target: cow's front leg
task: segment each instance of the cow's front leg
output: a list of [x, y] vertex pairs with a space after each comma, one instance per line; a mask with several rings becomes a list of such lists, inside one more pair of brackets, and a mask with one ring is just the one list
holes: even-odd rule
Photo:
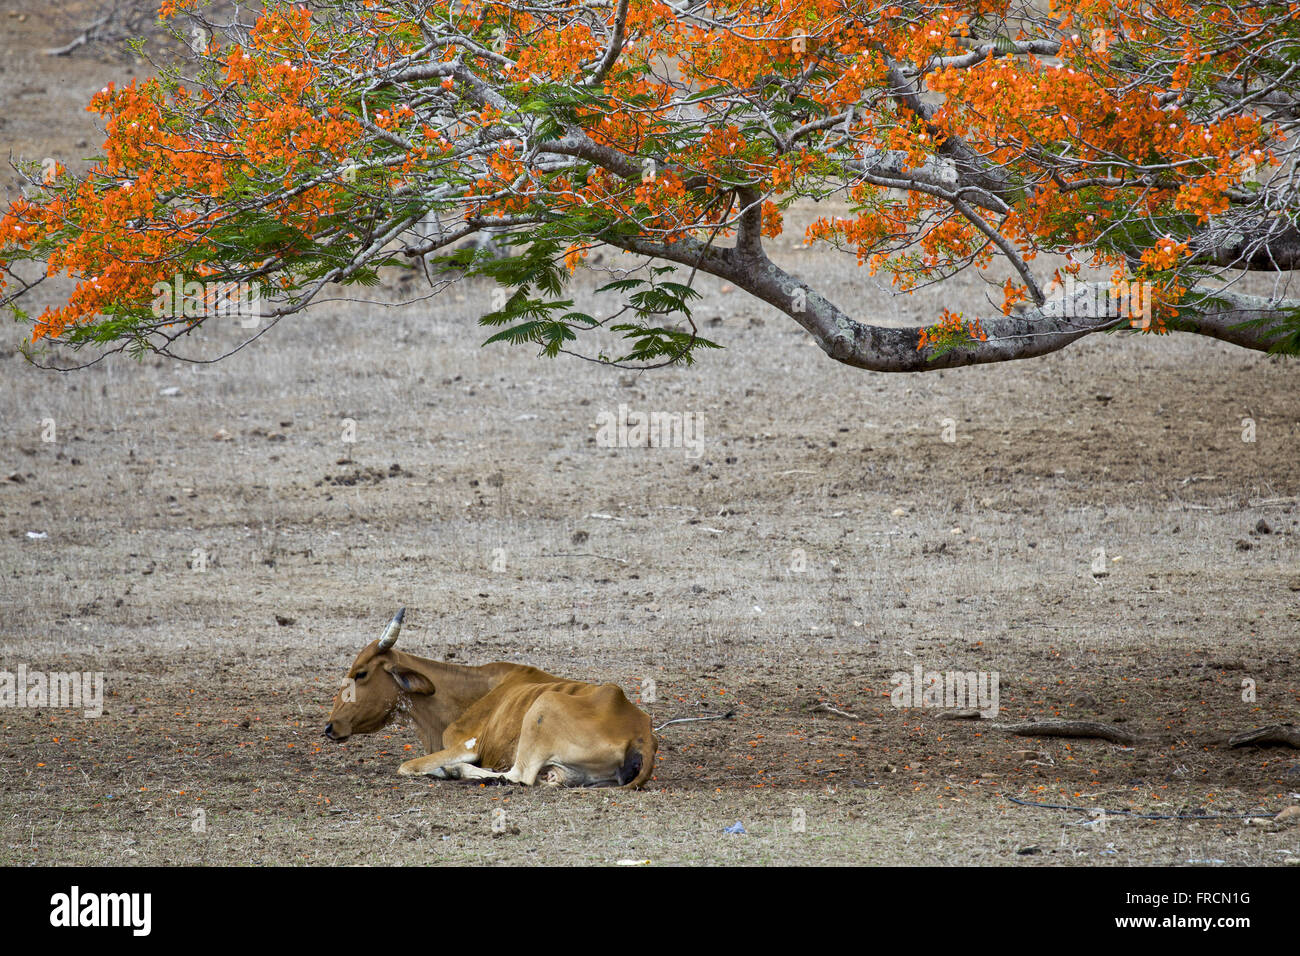
[[[402, 775], [428, 775], [440, 779], [450, 779], [458, 777], [467, 777], [466, 771], [472, 772], [482, 770], [472, 765], [478, 758], [478, 752], [460, 747], [441, 750], [423, 757], [411, 759], [401, 764], [398, 772]], [[491, 771], [481, 771], [490, 774]]]
[[472, 780], [506, 780], [506, 774], [502, 772], [493, 771], [474, 764], [461, 764], [457, 768], [460, 774], [461, 779]]

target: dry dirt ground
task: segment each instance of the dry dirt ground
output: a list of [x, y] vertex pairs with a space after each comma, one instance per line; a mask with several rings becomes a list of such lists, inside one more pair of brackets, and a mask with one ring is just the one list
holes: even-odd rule
[[[215, 366], [117, 359], [68, 375], [36, 370], [15, 351], [24, 330], [10, 326], [0, 357], [0, 669], [104, 672], [105, 714], [92, 720], [70, 709], [0, 709], [0, 864], [575, 863], [1283, 864], [1300, 860], [1300, 829], [1248, 824], [1236, 816], [1300, 803], [1300, 758], [1290, 749], [1223, 746], [1228, 733], [1295, 719], [1300, 708], [1299, 405], [1294, 364], [1192, 338], [1098, 337], [1043, 360], [921, 376], [878, 376], [834, 365], [790, 322], [738, 293], [706, 283], [705, 331], [727, 347], [693, 368], [637, 376], [480, 343], [488, 286], [471, 283], [413, 305], [417, 286], [394, 277], [367, 302], [326, 304]], [[319, 735], [330, 700], [353, 655], [401, 604], [408, 608], [404, 649], [461, 662], [521, 660], [570, 677], [620, 683], [634, 700], [653, 684], [655, 721], [733, 711], [733, 719], [666, 727], [657, 772], [645, 792], [529, 790], [398, 778], [395, 767], [419, 746], [409, 727], [333, 745]], [[93, 50], [53, 61], [38, 51], [66, 39], [75, 16], [13, 1], [1, 8], [0, 143], [24, 157], [73, 155], [100, 142], [83, 102], [107, 78], [127, 78], [133, 66]], [[915, 667], [996, 673], [1002, 722], [1059, 715], [1120, 722], [1148, 738], [1131, 749], [1102, 741], [1022, 738], [890, 703], [891, 675]], [[978, 306], [982, 290], [966, 280], [902, 304], [852, 269], [787, 241], [777, 247], [786, 261], [868, 315], [905, 319], [942, 303]], [[702, 415], [703, 450], [597, 447], [596, 416], [619, 407]], [[1225, 814], [1212, 820], [1148, 819], [1026, 807], [1011, 799], [1161, 815]], [[229, 320], [192, 344], [208, 356], [240, 340]], [[579, 299], [588, 300], [598, 277], [579, 273]]]

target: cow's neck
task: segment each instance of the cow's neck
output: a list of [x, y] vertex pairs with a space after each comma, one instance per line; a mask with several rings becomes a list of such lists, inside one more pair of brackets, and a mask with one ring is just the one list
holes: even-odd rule
[[445, 729], [462, 715], [469, 706], [492, 690], [506, 675], [499, 665], [467, 666], [437, 661], [400, 652], [394, 652], [395, 663], [422, 673], [434, 684], [435, 693], [431, 695], [413, 694], [408, 696], [410, 716], [416, 725], [418, 735], [428, 754], [443, 748], [442, 740]]

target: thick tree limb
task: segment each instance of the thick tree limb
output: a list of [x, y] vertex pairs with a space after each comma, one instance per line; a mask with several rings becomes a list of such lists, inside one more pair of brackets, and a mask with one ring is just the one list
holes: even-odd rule
[[1271, 235], [1256, 233], [1234, 235], [1230, 241], [1219, 243], [1196, 261], [1206, 260], [1216, 265], [1254, 271], [1274, 272], [1300, 270], [1300, 228], [1290, 226]]
[[[1032, 358], [1058, 351], [1084, 336], [1101, 331], [1130, 326], [1130, 319], [1110, 317], [1074, 317], [1088, 314], [1062, 297], [1014, 311], [1011, 315], [978, 316], [988, 339], [932, 358], [926, 350], [918, 350], [920, 328], [896, 328], [873, 325], [854, 319], [815, 290], [764, 257], [739, 262], [731, 255], [718, 274], [784, 312], [806, 329], [830, 357], [850, 366], [884, 372], [919, 372]], [[1300, 309], [1300, 299], [1276, 302], [1232, 292], [1198, 287], [1192, 292], [1199, 297], [1215, 297], [1203, 306], [1184, 308], [1176, 330], [1209, 336], [1245, 348], [1267, 352], [1275, 335], [1276, 324], [1246, 329], [1237, 326], [1252, 319], [1276, 319], [1280, 325], [1286, 310]], [[1094, 287], [1080, 282], [1075, 297], [1091, 295]]]
[[[922, 372], [1032, 358], [1058, 351], [1089, 334], [1132, 326], [1129, 318], [1101, 317], [1072, 317], [1086, 314], [1077, 302], [1110, 284], [1077, 283], [1073, 302], [1061, 297], [1013, 311], [1012, 315], [978, 316], [988, 339], [932, 358], [927, 350], [917, 350], [921, 327], [891, 327], [872, 325], [852, 318], [815, 289], [784, 270], [762, 254], [745, 256], [737, 248], [718, 248], [689, 238], [667, 245], [619, 236], [600, 236], [601, 240], [634, 253], [680, 263], [726, 280], [784, 312], [805, 329], [832, 359], [854, 367], [883, 372]], [[1300, 300], [1274, 301], [1224, 290], [1196, 287], [1191, 292], [1202, 304], [1183, 307], [1175, 331], [1204, 335], [1252, 350], [1267, 352], [1287, 311], [1300, 310]], [[1267, 326], [1244, 329], [1239, 324], [1256, 319], [1277, 320]]]

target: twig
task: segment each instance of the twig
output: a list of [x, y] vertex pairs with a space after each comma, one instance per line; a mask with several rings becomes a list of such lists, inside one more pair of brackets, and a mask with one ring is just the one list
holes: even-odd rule
[[548, 555], [543, 554], [542, 557], [594, 557], [612, 561], [622, 564], [628, 564], [627, 560], [613, 556], [591, 552], [585, 552], [581, 553], [555, 553]]
[[720, 719], [731, 719], [734, 715], [735, 711], [729, 711], [724, 714], [701, 717], [694, 717], [678, 718], [672, 719], [654, 728], [654, 732], [658, 732], [664, 728], [672, 724], [687, 722], [719, 720]]
[[815, 711], [821, 711], [826, 712], [854, 720], [858, 720], [862, 719], [859, 715], [840, 709], [824, 702], [820, 702], [812, 708]]

